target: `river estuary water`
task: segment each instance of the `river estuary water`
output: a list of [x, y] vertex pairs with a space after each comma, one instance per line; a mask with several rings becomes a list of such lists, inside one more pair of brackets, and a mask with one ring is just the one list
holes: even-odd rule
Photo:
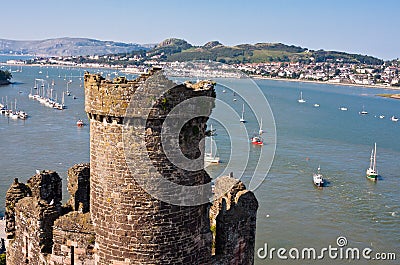
[[[257, 84], [268, 99], [275, 118], [277, 137], [276, 155], [268, 175], [255, 192], [259, 203], [257, 220], [256, 251], [268, 244], [268, 248], [314, 248], [318, 250], [330, 245], [337, 247], [336, 240], [340, 235], [346, 237], [348, 247], [371, 248], [374, 252], [395, 252], [400, 260], [400, 140], [400, 123], [389, 121], [392, 115], [400, 116], [400, 101], [378, 97], [377, 93], [396, 93], [388, 90], [379, 89], [264, 80], [256, 80]], [[17, 108], [24, 110], [31, 116], [26, 120], [12, 120], [0, 115], [0, 145], [2, 154], [0, 160], [0, 204], [4, 205], [5, 193], [15, 177], [25, 182], [37, 169], [55, 169], [63, 179], [63, 192], [66, 200], [66, 170], [76, 163], [89, 162], [89, 126], [76, 127], [78, 118], [88, 122], [84, 112], [83, 69], [66, 69], [54, 67], [20, 67], [12, 66], [14, 84], [0, 87], [0, 100], [17, 103]], [[69, 89], [72, 95], [64, 98], [67, 109], [62, 111], [50, 109], [28, 98], [36, 77], [50, 83], [54, 80], [54, 91], [61, 99], [61, 93], [66, 90], [66, 82], [72, 80]], [[215, 177], [224, 168], [230, 147], [228, 136], [219, 124], [215, 123], [217, 134], [214, 138], [222, 161], [220, 165], [209, 166], [208, 171]], [[376, 141], [378, 148], [377, 160], [380, 180], [375, 184], [364, 177], [369, 164], [370, 151]], [[216, 85], [217, 98], [229, 102], [240, 113], [243, 105], [240, 99], [232, 103], [232, 91], [221, 92], [225, 88]], [[323, 176], [330, 182], [324, 189], [315, 189], [312, 183], [312, 175], [320, 164]], [[284, 261], [275, 257], [262, 259], [256, 256], [254, 264], [306, 264], [312, 261]], [[251, 146], [249, 150], [249, 168], [242, 179], [246, 184], [246, 174], [251, 175], [251, 168], [256, 162], [260, 148], [268, 148], [268, 141], [264, 147]], [[249, 131], [258, 131], [258, 126], [253, 116], [249, 114], [245, 125]], [[323, 264], [346, 264], [347, 260], [330, 259], [325, 256]], [[302, 105], [297, 102], [301, 90], [307, 102]], [[361, 116], [358, 112], [364, 107], [370, 114]], [[349, 111], [339, 111], [339, 106], [346, 106]], [[101, 69], [103, 73], [113, 75], [112, 71]], [[318, 103], [321, 107], [315, 108], [313, 103]], [[235, 141], [248, 141], [248, 139], [235, 139]], [[0, 214], [5, 214], [3, 205]], [[355, 263], [364, 264], [364, 259]], [[3, 65], [3, 70], [11, 68]], [[378, 115], [386, 115], [382, 120]], [[265, 133], [267, 140], [269, 129]], [[91, 68], [91, 72], [99, 71]]]

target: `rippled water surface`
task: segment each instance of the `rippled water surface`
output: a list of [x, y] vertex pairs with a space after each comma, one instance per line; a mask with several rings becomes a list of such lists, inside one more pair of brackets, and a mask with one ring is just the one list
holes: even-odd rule
[[[335, 245], [337, 236], [345, 236], [352, 247], [370, 247], [377, 251], [398, 252], [400, 247], [400, 140], [400, 124], [389, 121], [391, 115], [400, 116], [400, 101], [374, 96], [379, 93], [395, 93], [377, 89], [260, 80], [256, 82], [269, 101], [276, 121], [277, 143], [275, 159], [267, 177], [255, 192], [259, 202], [257, 222], [256, 249], [263, 247], [265, 243], [274, 248], [310, 247], [319, 248]], [[31, 116], [26, 120], [10, 120], [4, 116], [0, 116], [0, 145], [2, 154], [0, 160], [0, 202], [3, 206], [5, 193], [15, 177], [25, 181], [38, 169], [54, 169], [63, 177], [64, 196], [66, 197], [66, 171], [72, 164], [89, 161], [89, 126], [78, 128], [75, 123], [79, 119], [87, 120], [84, 110], [83, 69], [25, 67], [21, 68], [13, 66], [14, 85], [0, 87], [0, 99], [14, 103], [17, 99], [17, 107], [26, 111]], [[68, 109], [61, 111], [47, 108], [28, 98], [36, 77], [50, 83], [54, 80], [54, 91], [61, 99], [61, 93], [66, 90], [66, 81], [73, 79], [69, 88], [73, 96], [64, 98]], [[219, 123], [214, 123], [217, 134], [214, 138], [222, 161], [219, 166], [212, 166], [207, 169], [215, 177], [222, 170], [230, 154], [231, 144], [226, 132]], [[369, 164], [369, 157], [374, 141], [378, 146], [378, 168], [381, 178], [376, 184], [365, 179], [365, 172]], [[268, 143], [270, 128], [264, 128], [267, 145], [262, 147], [249, 146], [249, 163], [243, 177], [245, 184], [251, 178], [261, 148], [271, 148]], [[240, 98], [233, 103], [231, 90], [222, 94], [223, 87], [217, 86], [217, 98], [230, 103], [237, 112], [241, 113], [242, 103]], [[329, 185], [321, 190], [314, 188], [311, 177], [319, 165]], [[248, 110], [246, 127], [249, 132], [258, 131], [258, 124]], [[261, 260], [256, 257], [256, 264], [279, 264], [279, 260]], [[303, 105], [297, 102], [301, 90], [307, 102]], [[324, 260], [324, 264], [342, 264], [346, 261]], [[364, 107], [370, 114], [363, 116], [357, 114]], [[241, 141], [248, 142], [248, 138], [233, 139], [232, 144]], [[232, 159], [239, 159], [244, 153], [232, 154]], [[347, 106], [349, 111], [339, 111], [340, 106]], [[115, 75], [111, 71], [101, 70], [105, 74]], [[314, 102], [320, 104], [319, 108], [313, 107]], [[383, 120], [377, 117], [382, 114], [386, 116]], [[10, 69], [6, 65], [1, 69]]]

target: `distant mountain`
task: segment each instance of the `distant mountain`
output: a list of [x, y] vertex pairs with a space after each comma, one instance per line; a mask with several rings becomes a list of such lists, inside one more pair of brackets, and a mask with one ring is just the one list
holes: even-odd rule
[[171, 38], [163, 41], [150, 50], [149, 53], [150, 56], [158, 54], [164, 55], [164, 57], [172, 54], [179, 53], [185, 50], [192, 48], [193, 46], [186, 41], [181, 39]]
[[357, 54], [353, 54], [342, 52], [318, 50], [316, 51], [292, 45], [287, 45], [280, 43], [268, 43], [244, 44], [233, 46], [225, 46], [217, 41], [211, 41], [202, 46], [193, 46], [184, 40], [178, 39], [167, 39], [159, 44], [153, 49], [147, 52], [149, 55], [154, 56], [166, 61], [212, 60], [230, 64], [237, 63], [250, 63], [273, 62], [298, 62], [309, 63], [313, 61], [318, 62], [323, 62], [330, 61], [348, 63], [383, 64], [383, 60], [370, 56]]
[[[317, 50], [317, 51], [297, 46], [278, 43], [270, 43], [242, 44], [234, 46], [226, 46], [218, 41], [210, 41], [201, 46], [195, 46], [182, 39], [174, 38], [170, 38], [163, 41], [156, 45], [152, 44], [143, 44], [125, 43], [84, 38], [58, 38], [53, 39], [30, 41], [21, 41], [0, 39], [0, 54], [19, 53], [30, 54], [34, 54], [38, 56], [77, 56], [100, 55], [119, 55], [116, 57], [127, 58], [135, 57], [134, 60], [121, 60], [115, 59], [111, 62], [104, 60], [104, 63], [115, 63], [123, 65], [134, 63], [139, 64], [149, 59], [155, 59], [161, 61], [176, 61], [209, 60], [230, 64], [243, 63], [288, 62], [298, 62], [302, 63], [321, 62], [362, 63], [364, 64], [377, 65], [383, 64], [383, 60], [371, 56], [334, 51]], [[87, 57], [83, 60], [90, 61]]]
[[64, 38], [59, 38], [43, 40], [23, 41], [0, 39], [0, 54], [19, 53], [30, 54], [34, 54], [38, 56], [66, 56], [89, 55], [116, 54], [117, 53], [127, 53], [138, 50], [148, 50], [155, 45], [143, 45], [131, 43], [125, 43], [84, 38], [70, 38], [66, 37]]

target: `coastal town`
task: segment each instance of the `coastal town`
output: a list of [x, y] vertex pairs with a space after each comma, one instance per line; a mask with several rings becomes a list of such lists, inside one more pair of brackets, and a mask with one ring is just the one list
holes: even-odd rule
[[317, 81], [340, 84], [350, 84], [371, 86], [378, 85], [387, 87], [392, 86], [396, 87], [400, 86], [399, 65], [388, 64], [378, 65], [353, 64], [336, 62], [327, 62], [304, 64], [298, 63], [273, 63], [245, 64], [236, 65], [237, 68], [249, 74], [257, 76], [263, 76], [273, 78], [295, 79], [313, 81]]
[[[324, 82], [334, 84], [340, 84], [370, 86], [376, 86], [390, 88], [400, 88], [400, 66], [398, 61], [387, 61], [380, 65], [376, 65], [345, 63], [338, 59], [334, 61], [327, 59], [326, 62], [312, 62], [307, 63], [293, 62], [279, 62], [247, 63], [233, 64], [233, 67], [255, 78], [287, 79], [288, 80]], [[37, 57], [27, 60], [8, 60], [6, 65], [15, 66], [29, 65], [36, 66], [40, 65], [47, 66], [77, 67], [86, 68], [109, 68], [118, 70], [126, 73], [137, 74], [145, 72], [153, 66], [162, 66], [166, 65], [178, 68], [182, 62], [168, 62], [162, 59], [162, 54], [150, 56], [137, 54], [132, 56], [114, 56], [108, 55], [100, 56], [96, 55], [86, 56], [82, 60], [82, 56], [39, 57]], [[231, 75], [228, 77], [236, 77]]]

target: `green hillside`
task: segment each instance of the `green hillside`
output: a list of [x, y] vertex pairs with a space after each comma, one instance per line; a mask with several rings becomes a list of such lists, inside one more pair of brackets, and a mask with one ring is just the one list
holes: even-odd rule
[[244, 44], [231, 47], [223, 45], [216, 41], [209, 42], [202, 46], [193, 46], [183, 40], [175, 39], [167, 39], [155, 47], [150, 53], [153, 55], [162, 54], [161, 59], [167, 61], [209, 60], [232, 64], [233, 63], [249, 63], [272, 62], [301, 62], [308, 63], [312, 61], [318, 62], [335, 61], [348, 63], [382, 64], [383, 60], [370, 56], [333, 51], [327, 51], [321, 50], [315, 51], [300, 47], [291, 45], [291, 46], [280, 43], [270, 43]]

